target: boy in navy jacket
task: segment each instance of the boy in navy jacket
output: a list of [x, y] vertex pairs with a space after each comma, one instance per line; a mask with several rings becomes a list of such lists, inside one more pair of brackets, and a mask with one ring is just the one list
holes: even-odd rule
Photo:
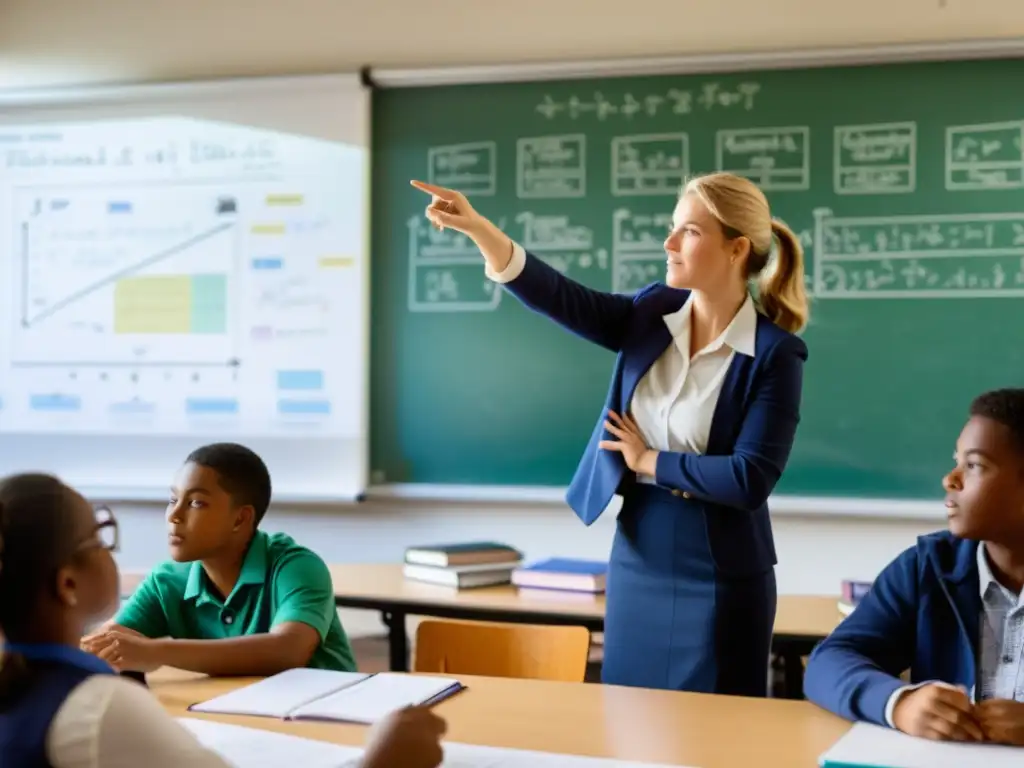
[[[968, 741], [990, 741], [1024, 746], [1024, 450], [1024, 389], [1003, 389], [982, 394], [971, 405], [970, 416], [957, 441], [953, 467], [943, 480], [949, 531], [923, 536], [885, 568], [856, 609], [811, 655], [804, 681], [807, 698], [844, 718], [887, 725], [919, 737]], [[898, 677], [909, 668], [912, 684], [908, 685]]]

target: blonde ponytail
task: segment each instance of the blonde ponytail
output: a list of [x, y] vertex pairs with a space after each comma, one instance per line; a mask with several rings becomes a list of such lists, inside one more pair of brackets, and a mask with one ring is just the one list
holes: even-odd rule
[[[693, 178], [684, 187], [682, 194], [695, 194], [723, 227], [727, 238], [745, 236], [750, 242], [750, 251], [747, 258], [747, 279], [756, 281], [759, 305], [763, 314], [784, 330], [794, 333], [801, 331], [808, 323], [810, 311], [804, 283], [804, 255], [799, 239], [786, 224], [771, 217], [768, 202], [762, 191], [750, 179], [726, 172], [716, 172]], [[771, 260], [772, 242], [776, 242], [776, 258]]]
[[776, 219], [771, 220], [771, 231], [777, 246], [777, 254], [757, 276], [757, 287], [760, 306], [765, 315], [781, 328], [793, 333], [802, 331], [809, 320], [809, 304], [804, 281], [804, 258], [803, 249], [798, 237], [787, 225]]

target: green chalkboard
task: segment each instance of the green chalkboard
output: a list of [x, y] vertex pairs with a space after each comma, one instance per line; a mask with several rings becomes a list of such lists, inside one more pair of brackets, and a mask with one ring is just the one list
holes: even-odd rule
[[790, 464], [777, 492], [805, 496], [935, 497], [971, 397], [990, 387], [1024, 384], [1024, 60], [998, 60], [378, 90], [373, 99], [372, 392], [372, 465], [374, 482], [537, 485], [567, 485], [604, 400], [614, 357], [562, 331], [486, 281], [478, 253], [458, 236], [430, 231], [421, 216], [428, 199], [408, 185], [410, 177], [461, 188], [477, 208], [550, 263], [596, 289], [629, 291], [664, 276], [662, 244], [677, 190], [686, 174], [721, 169], [749, 175], [767, 192], [775, 214], [800, 233], [808, 254], [808, 284], [814, 296], [801, 424]]

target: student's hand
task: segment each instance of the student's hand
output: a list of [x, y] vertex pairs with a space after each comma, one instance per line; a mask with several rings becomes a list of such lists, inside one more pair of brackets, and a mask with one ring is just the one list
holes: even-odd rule
[[609, 417], [604, 424], [606, 430], [619, 439], [599, 441], [599, 447], [605, 450], [617, 451], [621, 453], [628, 468], [634, 472], [654, 476], [656, 469], [657, 453], [649, 449], [635, 421], [628, 415], [621, 416], [614, 411], [608, 410]]
[[103, 626], [91, 634], [84, 636], [80, 642], [80, 649], [86, 652], [103, 658], [103, 654], [109, 655], [109, 648], [114, 641], [113, 631], [138, 637], [145, 637], [136, 631], [111, 623]]
[[1024, 746], [1024, 703], [1000, 699], [992, 699], [981, 702], [975, 706], [976, 717], [988, 741], [1017, 746]]
[[970, 741], [985, 741], [985, 736], [975, 717], [973, 705], [964, 689], [943, 684], [929, 684], [901, 695], [893, 711], [893, 721], [897, 729], [911, 735], [935, 740]]
[[149, 673], [163, 665], [159, 658], [159, 642], [133, 632], [118, 630], [112, 630], [106, 633], [107, 643], [96, 655], [107, 662], [119, 672], [130, 671]]
[[81, 640], [81, 645], [83, 650], [88, 650], [86, 646], [100, 644], [105, 644], [109, 641], [106, 638], [109, 632], [114, 631], [130, 634], [140, 637], [144, 637], [140, 633], [117, 624], [110, 622], [101, 626], [91, 633], [84, 636]]
[[367, 738], [367, 746], [359, 768], [436, 768], [443, 761], [443, 752], [440, 742], [447, 729], [446, 722], [426, 707], [408, 707], [390, 714], [372, 727]]

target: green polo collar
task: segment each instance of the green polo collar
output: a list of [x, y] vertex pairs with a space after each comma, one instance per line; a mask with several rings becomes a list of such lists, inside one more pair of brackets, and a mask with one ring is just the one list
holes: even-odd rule
[[[238, 580], [228, 600], [243, 586], [263, 584], [266, 579], [268, 547], [268, 534], [257, 530], [244, 559]], [[207, 589], [207, 580], [201, 561], [194, 561], [191, 565], [183, 599], [204, 602], [214, 599]]]

